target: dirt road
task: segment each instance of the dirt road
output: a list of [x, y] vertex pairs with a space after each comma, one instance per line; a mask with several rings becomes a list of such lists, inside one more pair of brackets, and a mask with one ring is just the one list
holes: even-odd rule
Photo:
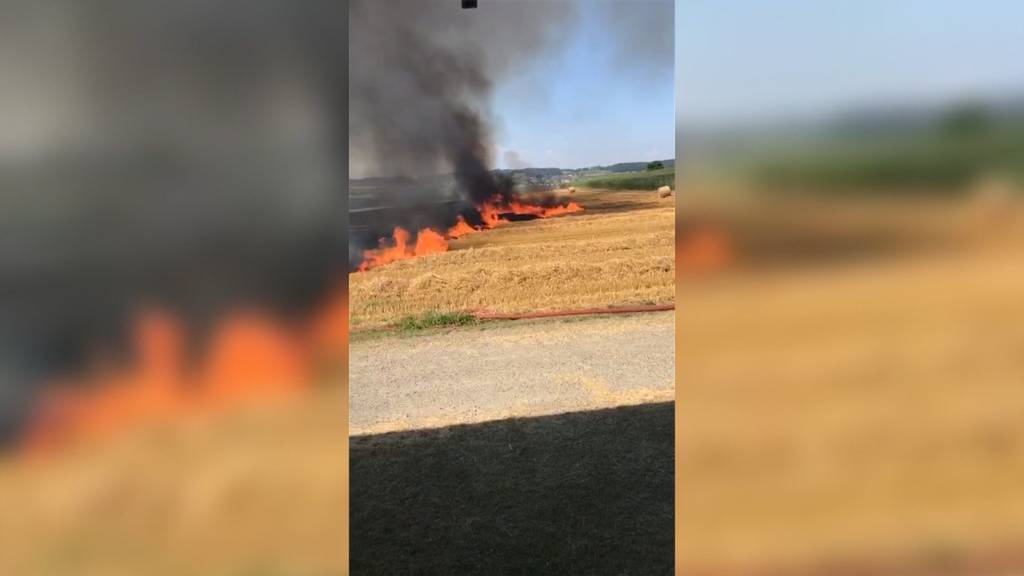
[[353, 341], [350, 347], [350, 433], [354, 435], [487, 421], [517, 416], [534, 416], [669, 400], [673, 397], [674, 312], [513, 322], [460, 328], [418, 335], [378, 337]]

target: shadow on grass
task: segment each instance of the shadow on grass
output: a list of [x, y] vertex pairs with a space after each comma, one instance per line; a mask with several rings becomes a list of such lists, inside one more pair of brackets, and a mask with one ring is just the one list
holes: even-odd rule
[[350, 441], [350, 545], [352, 574], [589, 574], [671, 574], [673, 563], [673, 403], [663, 403], [408, 432], [353, 437]]

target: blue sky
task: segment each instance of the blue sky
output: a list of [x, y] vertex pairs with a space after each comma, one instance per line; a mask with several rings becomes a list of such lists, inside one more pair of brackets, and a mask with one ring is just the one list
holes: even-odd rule
[[563, 42], [531, 63], [531, 69], [521, 75], [511, 75], [496, 86], [494, 95], [496, 164], [505, 168], [504, 152], [513, 149], [523, 161], [534, 167], [558, 167], [569, 168], [629, 161], [674, 158], [674, 123], [675, 113], [673, 59], [666, 53], [663, 66], [624, 66], [613, 42], [624, 41], [629, 35], [608, 34], [608, 27], [617, 24], [606, 20], [603, 12], [590, 9], [582, 1], [580, 13], [566, 29]]
[[778, 0], [768, 1], [678, 0], [676, 6], [677, 117], [682, 126], [714, 127], [782, 117], [822, 115], [864, 105], [892, 103], [932, 103], [979, 95], [988, 96], [1024, 92], [1024, 3], [1012, 0], [862, 0], [852, 1]]

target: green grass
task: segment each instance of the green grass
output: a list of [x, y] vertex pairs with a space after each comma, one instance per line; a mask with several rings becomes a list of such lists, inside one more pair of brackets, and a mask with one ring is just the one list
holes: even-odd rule
[[403, 330], [420, 330], [438, 327], [449, 326], [458, 326], [470, 324], [476, 322], [476, 318], [471, 313], [465, 312], [435, 312], [431, 311], [420, 315], [412, 315], [404, 317], [398, 321], [398, 327]]
[[810, 190], [824, 192], [845, 191], [890, 193], [894, 189], [960, 193], [980, 178], [990, 174], [1002, 175], [1024, 183], [1024, 128], [1008, 129], [970, 138], [955, 138], [932, 134], [913, 135], [887, 140], [821, 142], [812, 148], [805, 146], [777, 152], [754, 167], [753, 180], [769, 189]]
[[675, 168], [666, 168], [660, 170], [614, 174], [605, 176], [577, 181], [574, 185], [580, 187], [628, 190], [643, 190], [648, 189], [653, 190], [664, 185], [674, 186], [675, 178]]

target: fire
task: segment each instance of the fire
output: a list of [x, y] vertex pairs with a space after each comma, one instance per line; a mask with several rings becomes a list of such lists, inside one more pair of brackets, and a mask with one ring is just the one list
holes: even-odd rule
[[447, 250], [448, 246], [447, 242], [444, 236], [432, 229], [428, 228], [419, 231], [417, 235], [417, 239], [414, 251], [414, 256], [443, 252]]
[[517, 214], [530, 214], [535, 215], [541, 218], [545, 218], [581, 211], [582, 207], [577, 202], [570, 202], [563, 206], [558, 205], [549, 207], [535, 206], [514, 201], [508, 204], [507, 209], [503, 212], [511, 212]]
[[729, 238], [724, 232], [716, 227], [700, 226], [679, 237], [676, 248], [677, 260], [680, 272], [700, 275], [718, 272], [728, 267], [734, 260], [734, 250]]
[[501, 211], [497, 205], [488, 203], [477, 207], [484, 227], [489, 228], [499, 225], [503, 221], [500, 217]]
[[[189, 354], [190, 339], [195, 337], [172, 313], [152, 309], [136, 316], [127, 362], [98, 358], [89, 370], [50, 383], [20, 442], [24, 453], [30, 455], [44, 453], [73, 442], [102, 438], [137, 425], [226, 408], [240, 403], [299, 394], [310, 388], [323, 361], [334, 361], [347, 346], [347, 305], [343, 286], [307, 320], [286, 322], [262, 310], [236, 310], [219, 318], [210, 331], [199, 354]], [[473, 227], [461, 216], [444, 232], [427, 227], [415, 234], [396, 226], [390, 239], [382, 240], [379, 249], [365, 251], [361, 271], [397, 260], [447, 251], [449, 240], [506, 223], [508, 214], [526, 214], [542, 218], [583, 210], [576, 202], [542, 207], [520, 200], [505, 202], [496, 199], [478, 207], [481, 225]]]
[[249, 401], [278, 398], [304, 392], [314, 381], [318, 363], [326, 357], [337, 358], [347, 343], [347, 308], [343, 289], [338, 291], [309, 321], [289, 324], [257, 311], [237, 311], [224, 317], [213, 329], [203, 353], [195, 362], [189, 362], [187, 351], [188, 333], [170, 313], [151, 310], [138, 316], [134, 327], [130, 360], [122, 365], [104, 362], [84, 374], [53, 383], [22, 438], [22, 447], [27, 454], [40, 454], [79, 440], [102, 438], [134, 426], [227, 407]]
[[248, 312], [237, 314], [225, 320], [214, 333], [207, 360], [201, 368], [193, 385], [197, 389], [196, 400], [208, 404], [220, 404], [231, 403], [249, 395], [268, 395], [291, 392], [304, 386], [311, 380], [310, 365], [305, 360], [303, 342], [287, 333], [284, 329], [258, 313]]
[[430, 228], [426, 228], [418, 232], [415, 244], [410, 244], [410, 233], [402, 227], [396, 227], [393, 231], [390, 246], [387, 239], [382, 239], [378, 249], [364, 251], [364, 259], [357, 270], [363, 271], [395, 261], [408, 258], [447, 251], [448, 245], [445, 236]]
[[449, 228], [446, 235], [450, 238], [457, 238], [478, 231], [468, 224], [463, 216], [459, 214], [456, 224]]
[[582, 211], [583, 207], [575, 202], [569, 202], [563, 205], [544, 206], [516, 200], [506, 201], [499, 196], [476, 207], [482, 224], [478, 229], [468, 224], [463, 215], [458, 216], [455, 224], [449, 228], [442, 234], [431, 228], [425, 228], [417, 232], [415, 244], [410, 246], [410, 232], [400, 227], [395, 228], [390, 239], [381, 239], [379, 248], [364, 251], [363, 260], [357, 270], [361, 272], [399, 260], [448, 251], [448, 240], [455, 239], [480, 230], [489, 229], [508, 222], [504, 215], [510, 214], [534, 216], [538, 218], [545, 218]]

